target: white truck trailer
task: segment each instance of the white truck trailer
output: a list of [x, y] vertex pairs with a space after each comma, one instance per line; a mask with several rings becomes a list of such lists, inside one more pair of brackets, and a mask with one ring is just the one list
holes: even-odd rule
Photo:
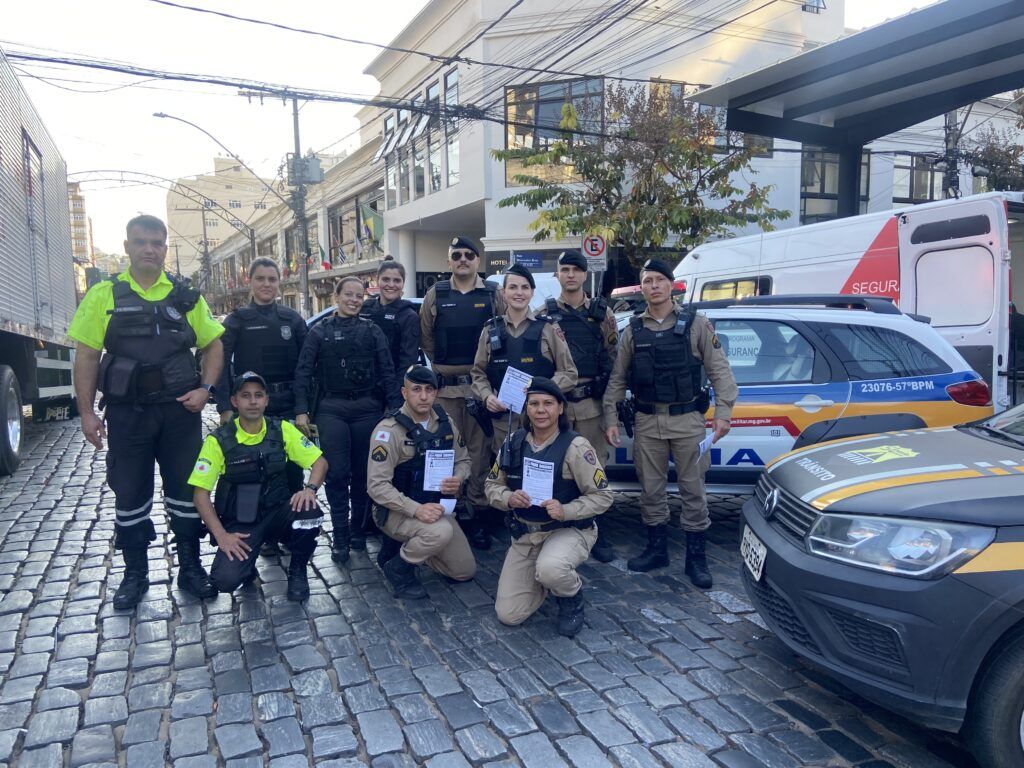
[[23, 406], [31, 406], [36, 421], [71, 417], [74, 413], [72, 378], [72, 344], [66, 334], [76, 307], [66, 164], [8, 62], [0, 50], [0, 473], [9, 474], [17, 468], [23, 447]]

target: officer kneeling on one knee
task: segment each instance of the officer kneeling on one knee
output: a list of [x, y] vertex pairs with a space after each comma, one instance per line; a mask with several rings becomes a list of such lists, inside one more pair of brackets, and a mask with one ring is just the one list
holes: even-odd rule
[[[438, 379], [430, 369], [417, 365], [406, 371], [402, 388], [403, 406], [386, 417], [377, 425], [372, 438], [367, 471], [369, 496], [375, 501], [374, 514], [376, 523], [389, 538], [401, 543], [401, 549], [390, 553], [381, 566], [397, 597], [411, 599], [426, 598], [426, 592], [416, 579], [415, 568], [422, 563], [454, 581], [467, 581], [475, 575], [476, 565], [468, 540], [452, 514], [456, 500], [470, 475], [471, 461], [463, 441], [455, 425], [441, 406], [435, 404]], [[449, 476], [441, 478], [435, 490], [427, 490], [427, 462], [446, 460], [443, 451], [451, 452], [452, 470]]]
[[[291, 423], [263, 415], [269, 402], [267, 384], [259, 374], [247, 372], [235, 378], [232, 389], [231, 404], [239, 418], [220, 427], [206, 438], [189, 481], [195, 488], [193, 497], [196, 508], [218, 548], [211, 570], [211, 578], [219, 592], [231, 592], [254, 578], [256, 558], [262, 543], [273, 540], [287, 545], [291, 554], [288, 570], [288, 600], [301, 601], [309, 597], [307, 564], [315, 548], [321, 517], [315, 495], [327, 472], [327, 463], [320, 451]], [[310, 480], [299, 492], [290, 493], [286, 467], [289, 461], [310, 470]], [[215, 504], [211, 502], [210, 492], [215, 489]]]
[[[536, 377], [528, 387], [523, 428], [516, 431], [489, 474], [484, 488], [492, 506], [509, 512], [508, 521], [512, 540], [499, 577], [495, 606], [499, 621], [511, 625], [521, 624], [541, 606], [549, 590], [558, 600], [558, 633], [574, 637], [582, 628], [584, 617], [581, 580], [575, 569], [587, 559], [598, 535], [595, 517], [609, 509], [614, 499], [604, 472], [597, 462], [595, 451], [588, 441], [568, 428], [564, 394], [552, 380]], [[531, 498], [525, 489], [539, 487], [533, 492], [551, 496], [545, 500]]]
[[641, 486], [640, 507], [649, 542], [643, 552], [626, 563], [630, 570], [641, 572], [668, 565], [667, 526], [669, 515], [666, 487], [670, 452], [675, 465], [686, 534], [687, 557], [685, 571], [694, 585], [706, 589], [713, 585], [705, 554], [705, 532], [710, 524], [703, 477], [710, 462], [710, 453], [699, 457], [699, 444], [705, 437], [705, 414], [708, 404], [702, 389], [705, 370], [715, 393], [714, 442], [729, 433], [731, 413], [738, 391], [731, 369], [710, 321], [687, 308], [678, 306], [672, 300], [673, 271], [662, 261], [651, 259], [641, 269], [641, 288], [648, 305], [643, 314], [633, 317], [619, 339], [618, 353], [603, 403], [609, 443], [617, 447], [620, 442], [616, 405], [623, 400], [627, 386], [632, 392], [635, 411], [634, 463]]

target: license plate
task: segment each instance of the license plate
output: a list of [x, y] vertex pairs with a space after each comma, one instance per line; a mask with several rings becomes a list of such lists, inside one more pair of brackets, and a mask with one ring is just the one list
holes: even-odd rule
[[755, 581], [760, 581], [763, 573], [767, 551], [767, 547], [759, 539], [749, 527], [745, 526], [741, 542], [741, 554], [745, 564]]

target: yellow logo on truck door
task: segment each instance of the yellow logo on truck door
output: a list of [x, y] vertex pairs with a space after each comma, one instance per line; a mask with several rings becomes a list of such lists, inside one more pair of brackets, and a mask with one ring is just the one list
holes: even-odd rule
[[857, 465], [863, 465], [876, 464], [892, 460], [916, 457], [918, 453], [910, 449], [895, 445], [886, 445], [839, 453], [839, 457]]

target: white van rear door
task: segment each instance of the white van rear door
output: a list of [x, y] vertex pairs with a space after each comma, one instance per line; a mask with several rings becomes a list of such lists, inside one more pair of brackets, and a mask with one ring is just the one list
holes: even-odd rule
[[902, 287], [900, 304], [903, 309], [929, 317], [934, 328], [949, 341], [990, 385], [997, 405], [1007, 405], [1006, 373], [1008, 358], [1009, 254], [1006, 242], [1006, 218], [1003, 200], [995, 196], [909, 210], [899, 216], [900, 267]]

